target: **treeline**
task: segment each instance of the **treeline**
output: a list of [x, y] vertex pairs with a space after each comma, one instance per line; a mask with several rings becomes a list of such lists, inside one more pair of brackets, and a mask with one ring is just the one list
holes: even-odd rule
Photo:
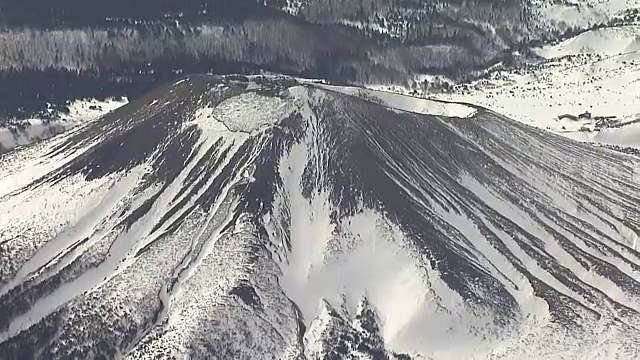
[[504, 48], [472, 46], [461, 32], [426, 44], [406, 44], [390, 41], [383, 42], [363, 36], [349, 28], [332, 26], [321, 27], [280, 18], [246, 20], [239, 24], [205, 24], [179, 29], [157, 27], [153, 29], [125, 28], [105, 29], [93, 28], [58, 30], [16, 29], [0, 32], [0, 69], [18, 68], [43, 69], [51, 67], [72, 70], [117, 70], [124, 63], [150, 64], [153, 69], [154, 63], [168, 61], [178, 64], [177, 69], [192, 71], [179, 65], [179, 60], [193, 58], [203, 61], [220, 61], [250, 64], [270, 70], [352, 81], [393, 81], [399, 76], [411, 75], [429, 67], [456, 76], [496, 58]]
[[[127, 96], [133, 98], [142, 91], [186, 73], [204, 72], [221, 73], [253, 73], [264, 71], [307, 77], [327, 79], [334, 82], [394, 84], [403, 83], [421, 73], [443, 74], [455, 79], [462, 79], [509, 56], [511, 49], [538, 37], [545, 30], [537, 26], [527, 8], [518, 1], [486, 1], [442, 2], [418, 0], [304, 0], [299, 2], [282, 0], [39, 0], [0, 0], [0, 23], [5, 25], [0, 31], [0, 89], [6, 100], [1, 99], [0, 120], [47, 114], [51, 106], [64, 108], [64, 101], [97, 96]], [[283, 10], [293, 2], [300, 5], [290, 16]]]
[[[328, 79], [335, 82], [366, 83], [398, 83], [425, 71], [443, 73], [453, 77], [464, 76], [469, 70], [483, 66], [500, 54], [492, 50], [478, 51], [456, 43], [455, 39], [433, 45], [408, 45], [366, 37], [349, 28], [332, 26], [321, 27], [300, 22], [276, 18], [245, 19], [241, 24], [225, 24], [209, 23], [191, 27], [159, 26], [148, 28], [133, 27], [68, 29], [64, 30], [12, 29], [0, 32], [0, 90], [21, 89], [16, 95], [24, 96], [24, 100], [14, 99], [4, 103], [4, 115], [18, 116], [41, 115], [45, 102], [59, 103], [60, 98], [74, 99], [78, 96], [89, 97], [101, 88], [110, 89], [109, 95], [130, 95], [120, 92], [129, 87], [121, 84], [140, 82], [144, 85], [169, 80], [181, 74], [199, 72], [228, 73], [233, 72], [252, 73], [266, 71], [299, 76]], [[92, 85], [75, 86], [80, 79]], [[22, 86], [14, 87], [13, 83], [20, 83], [23, 74]], [[32, 107], [23, 105], [33, 100]], [[91, 86], [97, 86], [96, 90], [90, 91]]]
[[68, 106], [75, 100], [93, 99], [102, 100], [113, 98], [117, 99], [121, 98], [136, 99], [160, 85], [172, 81], [185, 74], [180, 68], [189, 68], [191, 73], [224, 73], [257, 74], [260, 70], [249, 64], [203, 61], [193, 58], [184, 58], [176, 60], [163, 59], [151, 68], [146, 64], [122, 63], [118, 70], [72, 70], [49, 67], [39, 70], [25, 68], [0, 70], [0, 127], [20, 124], [22, 119], [35, 118], [51, 121], [59, 118], [61, 114], [68, 113]]
[[107, 0], [0, 0], [0, 23], [10, 27], [31, 27], [47, 29], [62, 28], [73, 28], [91, 26], [109, 26], [115, 23], [133, 24], [137, 23], [180, 18], [186, 20], [240, 19], [269, 13], [269, 8], [265, 7], [262, 2], [255, 0]]

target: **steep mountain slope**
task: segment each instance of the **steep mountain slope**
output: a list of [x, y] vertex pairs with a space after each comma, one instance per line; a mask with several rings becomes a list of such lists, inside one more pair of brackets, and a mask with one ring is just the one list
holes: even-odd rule
[[74, 132], [2, 155], [0, 165], [0, 358], [67, 358], [116, 357], [136, 359], [187, 356], [198, 359], [313, 358], [480, 359], [567, 358], [637, 358], [640, 320], [640, 254], [637, 247], [640, 219], [640, 159], [581, 144], [532, 128], [479, 107], [398, 98], [375, 92], [297, 83], [285, 79], [191, 76], [156, 90]]

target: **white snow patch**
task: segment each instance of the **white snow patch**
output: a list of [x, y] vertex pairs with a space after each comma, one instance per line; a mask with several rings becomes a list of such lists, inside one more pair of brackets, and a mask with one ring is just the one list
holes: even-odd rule
[[375, 22], [365, 22], [342, 19], [343, 20], [339, 20], [339, 23], [345, 26], [356, 28], [362, 30], [367, 30], [372, 31], [379, 34], [388, 35], [394, 37], [399, 38], [398, 34], [391, 33], [388, 28], [381, 26]]
[[11, 150], [19, 146], [27, 145], [33, 142], [51, 137], [63, 132], [68, 128], [66, 123], [46, 123], [40, 120], [33, 119], [24, 122], [25, 129], [18, 129], [0, 128], [0, 150]]
[[[467, 86], [458, 87], [455, 92], [439, 94], [442, 99], [473, 103], [486, 107], [515, 120], [581, 141], [601, 141], [609, 143], [632, 144], [636, 133], [634, 127], [626, 126], [616, 129], [596, 125], [599, 117], [611, 117], [620, 124], [628, 123], [640, 118], [640, 63], [637, 33], [637, 25], [613, 29], [602, 29], [580, 35], [557, 46], [537, 50], [545, 56], [568, 56], [560, 58], [553, 58], [530, 70], [523, 69], [512, 72], [502, 71], [491, 74], [490, 78], [477, 81]], [[592, 116], [576, 120], [564, 115], [576, 116], [589, 112]], [[622, 140], [613, 139], [609, 136], [622, 137]]]
[[103, 101], [95, 100], [97, 99], [81, 100], [75, 101], [68, 106], [70, 112], [61, 117], [68, 122], [79, 124], [95, 119], [122, 106], [126, 105], [128, 103], [128, 99], [124, 98], [122, 100], [108, 99]]
[[535, 7], [540, 9], [543, 18], [555, 23], [575, 27], [586, 27], [605, 22], [609, 20], [626, 9], [631, 9], [640, 7], [640, 1], [636, 0], [566, 0], [561, 2], [548, 0], [537, 0], [533, 2]]
[[111, 99], [102, 102], [91, 98], [91, 100], [78, 100], [69, 105], [69, 114], [63, 114], [59, 120], [47, 121], [40, 119], [29, 119], [21, 122], [25, 129], [23, 129], [0, 127], [0, 150], [11, 150], [20, 146], [28, 145], [34, 142], [52, 137], [73, 128], [95, 119], [126, 104], [128, 100], [118, 101]]
[[583, 54], [618, 55], [637, 53], [640, 49], [640, 26], [631, 25], [622, 27], [597, 29], [580, 34], [557, 45], [534, 49], [534, 52], [543, 57], [549, 59], [557, 58], [562, 56]]
[[440, 116], [466, 118], [473, 116], [476, 112], [474, 108], [466, 105], [415, 97], [388, 92], [362, 88], [319, 84], [314, 85], [327, 90], [334, 91], [353, 96], [355, 96], [380, 104], [389, 108], [409, 112]]
[[633, 124], [618, 128], [605, 129], [599, 132], [593, 139], [598, 142], [607, 144], [640, 148], [640, 123]]
[[304, 4], [304, 0], [286, 0], [286, 4], [283, 6], [282, 10], [288, 13], [293, 16], [297, 16]]

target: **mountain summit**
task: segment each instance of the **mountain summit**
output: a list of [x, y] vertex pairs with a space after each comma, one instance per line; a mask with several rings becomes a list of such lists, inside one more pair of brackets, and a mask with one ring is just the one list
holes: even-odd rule
[[637, 246], [640, 223], [639, 158], [569, 140], [516, 122], [481, 107], [421, 99], [368, 90], [299, 82], [282, 78], [197, 76], [166, 85], [76, 130], [39, 144], [12, 150], [0, 158], [0, 359], [60, 358], [327, 359], [473, 359], [639, 358], [640, 318], [640, 255]]

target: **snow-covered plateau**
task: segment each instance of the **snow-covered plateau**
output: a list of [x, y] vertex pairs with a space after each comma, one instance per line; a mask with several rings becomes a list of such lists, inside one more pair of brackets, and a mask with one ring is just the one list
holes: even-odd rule
[[123, 359], [189, 358], [194, 359], [496, 359], [640, 358], [640, 316], [640, 181], [640, 158], [566, 138], [519, 122], [479, 106], [413, 98], [370, 90], [297, 82], [290, 79], [200, 76], [188, 77], [158, 89], [73, 131], [0, 155], [0, 357], [4, 359], [118, 358]]
[[509, 117], [577, 140], [640, 148], [640, 69], [640, 25], [623, 26], [591, 30], [553, 46], [549, 46], [534, 50], [543, 60], [538, 64], [524, 69], [498, 71], [491, 73], [488, 79], [483, 79], [447, 94], [440, 94], [435, 97], [442, 99], [468, 102], [484, 106]]

